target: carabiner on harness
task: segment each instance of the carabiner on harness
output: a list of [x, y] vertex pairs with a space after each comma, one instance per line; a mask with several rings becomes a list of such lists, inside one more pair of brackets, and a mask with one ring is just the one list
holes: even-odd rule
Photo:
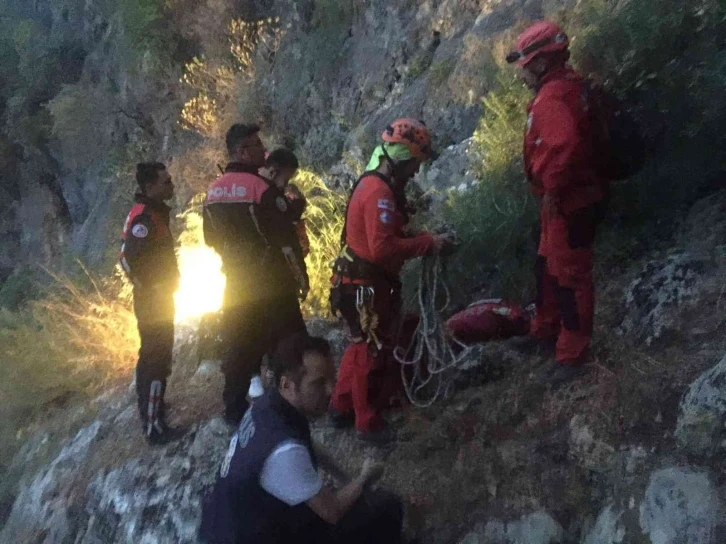
[[375, 298], [375, 291], [373, 287], [367, 286], [359, 286], [356, 291], [356, 307], [358, 312], [362, 332], [366, 337], [366, 342], [374, 344], [379, 351], [383, 346], [377, 335], [377, 331], [379, 323], [379, 318], [374, 308]]

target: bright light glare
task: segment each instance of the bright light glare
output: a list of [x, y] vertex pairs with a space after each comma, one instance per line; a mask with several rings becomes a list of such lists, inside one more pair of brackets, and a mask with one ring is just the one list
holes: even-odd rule
[[181, 246], [178, 255], [178, 260], [180, 271], [180, 278], [179, 287], [175, 294], [175, 305], [176, 321], [181, 322], [208, 314], [221, 310], [226, 279], [221, 270], [222, 264], [221, 259], [215, 251], [206, 245], [201, 244], [193, 246]]

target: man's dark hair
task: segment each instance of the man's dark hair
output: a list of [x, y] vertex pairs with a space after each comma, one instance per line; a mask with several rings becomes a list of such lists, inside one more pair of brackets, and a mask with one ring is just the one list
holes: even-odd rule
[[287, 337], [280, 342], [270, 360], [269, 367], [274, 375], [276, 384], [279, 385], [282, 376], [286, 374], [291, 378], [296, 385], [299, 385], [305, 373], [305, 369], [303, 361], [304, 355], [308, 353], [316, 353], [326, 357], [330, 356], [331, 350], [328, 341], [323, 338], [310, 336], [307, 332], [297, 332]]
[[244, 124], [238, 123], [231, 126], [227, 132], [226, 137], [226, 145], [228, 153], [230, 156], [234, 154], [241, 143], [246, 139], [256, 134], [260, 131], [260, 127], [255, 124]]
[[279, 148], [270, 153], [266, 160], [266, 168], [275, 167], [279, 169], [288, 168], [296, 171], [299, 167], [299, 162], [295, 154], [290, 150], [283, 148]]
[[142, 193], [144, 193], [148, 185], [156, 181], [160, 172], [166, 170], [166, 166], [162, 163], [158, 162], [147, 162], [145, 163], [138, 163], [136, 167], [136, 175], [135, 175], [137, 183]]

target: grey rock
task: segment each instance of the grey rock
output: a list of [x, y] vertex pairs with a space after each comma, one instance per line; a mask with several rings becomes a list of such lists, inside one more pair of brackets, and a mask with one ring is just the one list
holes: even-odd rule
[[73, 524], [69, 510], [71, 501], [73, 476], [86, 461], [91, 447], [102, 428], [102, 424], [98, 421], [79, 431], [69, 444], [65, 446], [54, 460], [20, 491], [5, 526], [0, 534], [0, 543], [26, 542], [30, 531], [35, 530], [38, 534], [45, 533], [45, 538], [37, 541], [46, 544], [62, 542], [71, 537]]
[[691, 453], [701, 455], [711, 455], [723, 450], [726, 437], [726, 356], [717, 365], [704, 373], [692, 383], [681, 402], [680, 407], [680, 412], [675, 433], [679, 446]]
[[624, 317], [618, 329], [618, 333], [633, 341], [644, 342], [648, 345], [664, 337], [667, 332], [678, 330], [678, 318], [681, 308], [697, 304], [699, 291], [699, 282], [708, 267], [708, 262], [687, 253], [680, 253], [661, 260], [648, 262], [628, 289], [623, 302]]
[[539, 511], [524, 516], [518, 520], [507, 523], [497, 520], [490, 521], [484, 525], [478, 526], [476, 530], [466, 535], [458, 544], [554, 544], [562, 542], [564, 535], [562, 527], [546, 512]]
[[228, 446], [232, 429], [219, 418], [214, 418], [198, 429], [194, 429], [179, 442], [159, 449], [151, 449], [143, 455], [106, 474], [102, 473], [87, 488], [85, 513], [88, 520], [78, 534], [76, 542], [80, 544], [94, 544], [102, 542], [125, 542], [196, 543], [204, 493], [215, 481], [219, 463]]
[[220, 418], [214, 418], [199, 427], [194, 427], [179, 441], [160, 448], [145, 448], [140, 456], [106, 472], [100, 472], [85, 490], [79, 489], [74, 476], [88, 460], [94, 443], [102, 438], [104, 423], [97, 421], [80, 431], [48, 467], [40, 472], [32, 482], [21, 491], [0, 537], [1, 543], [36, 542], [34, 535], [45, 535], [42, 543], [72, 542], [87, 544], [115, 542], [196, 543], [204, 493], [215, 481], [219, 464], [228, 447], [232, 429]]
[[597, 472], [603, 472], [611, 469], [616, 459], [616, 453], [614, 448], [608, 444], [595, 438], [591, 430], [587, 425], [584, 417], [580, 415], [575, 415], [570, 422], [569, 450], [571, 456], [577, 460], [584, 468]]
[[221, 365], [223, 363], [219, 360], [202, 360], [197, 370], [191, 380], [194, 383], [204, 383], [216, 378], [222, 377]]
[[330, 343], [333, 354], [337, 359], [341, 357], [343, 352], [349, 341], [347, 332], [340, 322], [319, 318], [315, 318], [306, 322], [306, 324], [309, 334], [324, 338]]
[[416, 180], [425, 190], [430, 191], [444, 192], [450, 189], [464, 191], [471, 187], [476, 181], [473, 170], [472, 161], [478, 160], [472, 148], [473, 138], [469, 138], [457, 144], [447, 147], [434, 162], [417, 176]]
[[615, 509], [612, 505], [608, 505], [599, 515], [593, 527], [584, 538], [583, 544], [621, 544], [625, 542], [626, 530], [624, 524], [620, 521], [624, 511]]
[[652, 544], [717, 544], [716, 533], [719, 524], [723, 524], [723, 507], [717, 491], [707, 473], [688, 468], [677, 467], [661, 470], [652, 475], [642, 503], [640, 507], [640, 524], [643, 532], [650, 537]]

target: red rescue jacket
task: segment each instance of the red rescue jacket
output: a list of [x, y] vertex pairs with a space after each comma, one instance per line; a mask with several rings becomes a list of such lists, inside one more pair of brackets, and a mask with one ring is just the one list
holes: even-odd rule
[[567, 65], [552, 71], [543, 78], [535, 99], [529, 104], [527, 127], [524, 142], [524, 160], [526, 172], [533, 194], [539, 198], [547, 194], [555, 197], [559, 202], [561, 214], [567, 215], [576, 210], [604, 200], [607, 184], [596, 171], [594, 158], [599, 151], [594, 148], [593, 128], [588, 110], [588, 103], [583, 77]]
[[404, 229], [406, 218], [404, 210], [398, 209], [397, 201], [388, 179], [380, 173], [368, 172], [363, 175], [351, 196], [346, 217], [346, 233], [345, 242], [358, 257], [381, 268], [387, 277], [397, 280], [402, 266], [406, 260], [427, 254], [433, 249], [433, 237], [427, 233], [409, 237], [405, 236]]

